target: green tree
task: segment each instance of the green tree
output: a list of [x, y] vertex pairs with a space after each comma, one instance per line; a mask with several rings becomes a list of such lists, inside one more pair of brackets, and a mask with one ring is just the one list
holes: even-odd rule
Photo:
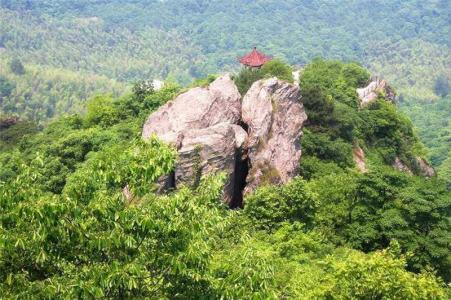
[[302, 178], [297, 178], [286, 185], [281, 187], [271, 186], [260, 187], [256, 192], [245, 199], [245, 206], [244, 211], [247, 216], [252, 219], [255, 225], [262, 228], [270, 231], [278, 228], [284, 222], [293, 222], [297, 221], [311, 226], [314, 213], [317, 208], [317, 203], [316, 194], [311, 191]]
[[272, 60], [266, 63], [262, 66], [261, 71], [264, 76], [273, 76], [278, 78], [278, 79], [286, 81], [292, 83], [293, 81], [293, 77], [292, 73], [293, 71], [291, 66], [285, 62], [279, 59], [272, 59]]
[[449, 86], [449, 82], [446, 76], [442, 75], [436, 78], [434, 85], [434, 90], [435, 94], [441, 97], [446, 97], [449, 93], [450, 88]]
[[4, 97], [9, 97], [14, 89], [15, 89], [15, 85], [8, 80], [5, 76], [0, 75], [0, 98], [2, 101]]
[[10, 66], [10, 69], [14, 74], [19, 75], [24, 75], [25, 73], [25, 68], [21, 61], [17, 58], [13, 58], [15, 59], [12, 59], [9, 66]]

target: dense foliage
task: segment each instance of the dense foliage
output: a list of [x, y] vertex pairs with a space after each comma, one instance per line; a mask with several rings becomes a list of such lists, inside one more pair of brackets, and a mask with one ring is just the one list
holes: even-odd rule
[[[415, 98], [435, 100], [434, 85], [439, 76], [450, 81], [449, 0], [430, 1], [410, 0], [406, 1], [368, 0], [351, 1], [297, 0], [284, 1], [270, 0], [243, 1], [239, 0], [227, 1], [172, 0], [164, 1], [130, 0], [97, 1], [77, 0], [51, 1], [3, 0], [0, 5], [0, 52], [10, 60], [18, 58], [27, 70], [29, 65], [39, 65], [45, 69], [79, 73], [83, 76], [104, 76], [122, 83], [136, 80], [171, 77], [187, 84], [192, 78], [220, 71], [236, 70], [238, 66], [236, 58], [256, 46], [268, 55], [276, 55], [292, 64], [304, 65], [314, 57], [359, 61], [377, 74], [388, 78], [407, 99]], [[53, 106], [42, 88], [30, 95], [33, 104], [27, 110], [34, 110], [36, 105]], [[56, 109], [56, 114], [67, 111], [75, 103], [75, 111], [79, 102], [65, 98], [57, 99], [57, 106], [65, 109]], [[82, 102], [87, 98], [78, 95], [76, 91], [85, 90], [82, 84], [64, 91]], [[46, 114], [28, 113], [27, 117], [47, 118]], [[22, 86], [18, 85], [17, 94], [22, 95]], [[102, 89], [106, 86], [100, 82], [96, 85]], [[90, 96], [94, 90], [88, 89]]]
[[273, 59], [265, 64], [260, 68], [243, 68], [240, 72], [234, 79], [235, 83], [237, 86], [242, 96], [246, 93], [254, 82], [263, 78], [276, 77], [279, 79], [284, 80], [288, 82], [293, 82], [292, 68], [288, 65], [282, 61], [278, 59]]
[[401, 109], [413, 119], [416, 121], [416, 126], [418, 129], [418, 134], [421, 138], [422, 142], [430, 149], [428, 156], [431, 162], [437, 169], [444, 179], [447, 179], [451, 184], [451, 101], [451, 97], [448, 96], [435, 101], [424, 103], [425, 102], [413, 101], [402, 104]]
[[[372, 106], [360, 111], [356, 105], [355, 87], [363, 85], [369, 73], [358, 65], [316, 60], [305, 69], [301, 78], [308, 113], [320, 116], [324, 108], [331, 111], [329, 118], [313, 118], [305, 130], [303, 142], [304, 152], [301, 164], [302, 176], [283, 186], [264, 186], [245, 198], [245, 207], [241, 210], [230, 210], [221, 203], [223, 176], [219, 174], [203, 179], [198, 187], [182, 187], [167, 195], [156, 195], [153, 183], [162, 175], [172, 171], [176, 157], [175, 150], [153, 139], [145, 143], [139, 139], [141, 127], [148, 114], [180, 92], [180, 88], [170, 84], [158, 92], [143, 83], [135, 84], [134, 94], [121, 97], [98, 96], [90, 100], [86, 113], [57, 119], [44, 128], [14, 119], [1, 119], [0, 140], [0, 294], [6, 298], [46, 298], [121, 299], [131, 298], [186, 299], [332, 299], [447, 299], [451, 296], [445, 282], [449, 282], [449, 229], [450, 195], [440, 177], [427, 180], [393, 170], [386, 159], [387, 152], [404, 158], [415, 152], [416, 140], [410, 123], [382, 98]], [[352, 151], [357, 143], [366, 150], [369, 172], [361, 174], [354, 169]], [[312, 101], [327, 101], [328, 105], [313, 105]], [[201, 85], [215, 78], [210, 77], [195, 83]]]
[[[332, 1], [290, 0], [225, 1], [173, 0], [52, 1], [4, 0], [0, 2], [0, 230], [0, 294], [5, 298], [123, 298], [328, 299], [449, 299], [450, 263], [451, 160], [450, 153], [450, 78], [449, 1], [387, 0]], [[222, 174], [204, 179], [197, 188], [183, 187], [168, 196], [156, 196], [153, 183], [174, 167], [175, 151], [156, 140], [142, 142], [139, 135], [145, 116], [181, 91], [174, 80], [185, 84], [208, 73], [238, 70], [236, 59], [254, 46], [277, 58], [259, 70], [244, 69], [233, 78], [243, 94], [256, 80], [274, 75], [292, 82], [290, 65], [303, 66], [315, 57], [359, 62], [397, 87], [399, 106], [413, 123], [382, 96], [373, 104], [359, 110], [355, 88], [365, 86], [370, 74], [357, 63], [315, 60], [303, 69], [300, 84], [309, 120], [302, 140], [301, 176], [283, 187], [264, 186], [246, 198], [244, 210], [230, 211], [221, 204]], [[426, 156], [438, 171], [438, 176], [428, 179], [417, 176], [416, 157]], [[364, 151], [367, 173], [357, 172], [353, 155], [357, 148]], [[155, 93], [150, 83], [153, 78], [168, 79], [164, 89]], [[413, 172], [411, 176], [390, 167], [397, 158]], [[191, 86], [209, 84], [214, 76], [196, 80]], [[53, 120], [43, 127], [42, 121], [69, 113], [77, 113]]]

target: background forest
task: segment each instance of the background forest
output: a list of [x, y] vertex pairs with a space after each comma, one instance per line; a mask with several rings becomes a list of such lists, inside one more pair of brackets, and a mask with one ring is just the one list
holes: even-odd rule
[[[445, 0], [425, 1], [414, 0], [404, 1], [379, 0], [339, 1], [306, 1], [300, 0], [278, 1], [273, 0], [239, 1], [169, 0], [165, 1], [147, 0], [78, 1], [68, 0], [51, 1], [1, 0], [0, 5], [0, 108], [2, 112], [41, 122], [63, 113], [84, 111], [87, 100], [94, 95], [103, 93], [122, 94], [134, 81], [158, 78], [186, 84], [194, 79], [213, 73], [238, 70], [236, 58], [255, 46], [294, 65], [302, 66], [315, 57], [357, 61], [368, 68], [374, 74], [386, 78], [397, 89], [400, 108], [412, 119], [425, 145], [432, 150], [428, 159], [442, 172], [449, 174], [450, 118], [448, 93], [451, 74], [450, 33], [450, 2]], [[10, 66], [14, 59], [24, 66], [23, 73]]]

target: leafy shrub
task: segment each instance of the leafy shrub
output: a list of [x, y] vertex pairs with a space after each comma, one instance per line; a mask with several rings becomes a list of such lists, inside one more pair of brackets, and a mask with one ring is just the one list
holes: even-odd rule
[[263, 78], [263, 75], [260, 69], [243, 68], [238, 75], [234, 77], [234, 81], [241, 95], [244, 96], [249, 89], [252, 85], [255, 82]]
[[369, 74], [365, 69], [354, 63], [347, 64], [336, 61], [327, 61], [316, 59], [307, 66], [302, 72], [300, 86], [303, 98], [303, 102], [307, 109], [308, 116], [312, 113], [314, 114], [310, 120], [313, 124], [327, 124], [328, 120], [321, 117], [327, 117], [333, 109], [333, 103], [336, 101], [346, 104], [357, 109], [358, 103], [358, 99], [356, 89], [365, 83], [370, 78]]
[[0, 129], [0, 151], [5, 150], [11, 148], [15, 146], [25, 137], [29, 135], [32, 135], [38, 132], [38, 126], [34, 122], [24, 121], [20, 121], [15, 124], [5, 129]]
[[[9, 81], [5, 76], [1, 75], [0, 76], [0, 100], [2, 100], [3, 97], [9, 97], [14, 89], [15, 89], [15, 84]], [[1, 104], [1, 101], [0, 102]]]
[[271, 77], [276, 77], [281, 80], [284, 80], [288, 82], [293, 82], [292, 69], [290, 66], [281, 60], [277, 59], [273, 59], [265, 64], [259, 69], [251, 68], [243, 68], [237, 76], [235, 76], [234, 80], [242, 96], [244, 96], [251, 86], [255, 82], [261, 79]]
[[353, 167], [354, 165], [352, 154], [352, 146], [341, 139], [332, 140], [329, 134], [325, 133], [313, 133], [309, 130], [305, 130], [303, 138], [301, 144], [303, 151], [304, 155], [314, 156], [320, 159], [333, 162], [342, 167]]
[[379, 100], [369, 105], [366, 109], [361, 111], [362, 119], [366, 121], [362, 123], [361, 131], [367, 143], [375, 148], [379, 148], [387, 163], [391, 164], [395, 156], [399, 156], [401, 160], [411, 165], [414, 156], [423, 154], [423, 150], [415, 133], [411, 122], [408, 118], [398, 112], [393, 104], [383, 100]]
[[11, 72], [17, 75], [24, 75], [25, 73], [25, 68], [22, 63], [18, 58], [13, 58], [15, 59], [12, 59], [9, 66], [10, 66], [10, 68]]
[[134, 98], [139, 101], [143, 101], [145, 97], [153, 93], [154, 93], [154, 87], [151, 81], [146, 80], [142, 80], [137, 82], [133, 85], [133, 86], [132, 90]]
[[98, 125], [104, 127], [111, 126], [119, 121], [119, 113], [115, 107], [111, 98], [104, 96], [96, 96], [88, 102], [87, 107], [87, 113], [85, 119], [85, 123], [87, 127], [94, 126]]
[[317, 207], [316, 194], [309, 189], [304, 180], [300, 178], [296, 178], [284, 186], [265, 186], [260, 188], [254, 193], [248, 196], [245, 200], [245, 206], [244, 211], [246, 215], [254, 221], [257, 226], [269, 230], [277, 229], [283, 222], [290, 222], [299, 221], [305, 224], [311, 225], [312, 218]]
[[290, 65], [279, 59], [272, 59], [272, 60], [264, 64], [261, 68], [261, 72], [264, 77], [277, 77], [278, 79], [286, 81], [292, 83], [293, 81], [293, 70]]
[[300, 168], [300, 174], [304, 179], [308, 180], [319, 177], [322, 177], [326, 175], [340, 173], [344, 171], [339, 165], [332, 161], [326, 161], [322, 160], [315, 156], [311, 156], [303, 154], [301, 159]]
[[403, 252], [412, 254], [406, 257], [409, 269], [419, 271], [433, 267], [448, 282], [450, 277], [447, 250], [446, 236], [449, 229], [449, 224], [446, 220], [449, 216], [449, 209], [451, 204], [449, 195], [444, 184], [436, 180], [425, 181], [420, 178], [413, 178], [403, 173], [398, 172], [389, 167], [384, 167], [365, 174], [356, 174], [338, 173], [316, 178], [308, 184], [313, 192], [317, 193], [320, 204], [315, 219], [316, 227], [326, 234], [328, 238], [338, 244], [344, 244], [366, 252], [387, 248], [392, 240], [397, 240]]

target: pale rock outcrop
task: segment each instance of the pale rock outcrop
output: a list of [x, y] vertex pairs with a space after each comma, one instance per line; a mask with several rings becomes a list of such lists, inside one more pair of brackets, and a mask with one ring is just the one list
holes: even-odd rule
[[174, 173], [163, 177], [158, 182], [161, 191], [172, 189], [181, 184], [196, 185], [202, 176], [220, 171], [227, 174], [227, 178], [224, 193], [224, 201], [230, 204], [235, 190], [235, 166], [237, 159], [241, 159], [242, 150], [247, 140], [247, 133], [239, 124], [241, 117], [241, 97], [236, 86], [229, 75], [225, 75], [212, 82], [207, 88], [199, 87], [193, 88], [175, 98], [150, 115], [144, 126], [142, 135], [145, 140], [154, 134], [160, 139], [175, 146], [178, 152], [178, 158]]
[[399, 157], [396, 157], [395, 160], [392, 165], [393, 167], [394, 168], [402, 172], [404, 172], [410, 175], [412, 175], [413, 174], [409, 167], [403, 162], [401, 160]]
[[155, 78], [152, 82], [152, 85], [154, 89], [154, 91], [158, 91], [162, 89], [163, 88], [165, 84], [164, 81], [156, 79]]
[[173, 173], [159, 180], [160, 191], [176, 188], [181, 184], [196, 186], [202, 176], [223, 171], [227, 176], [224, 192], [224, 201], [232, 207], [241, 206], [244, 193], [253, 191], [258, 185], [266, 183], [286, 183], [297, 174], [301, 152], [300, 147], [301, 129], [307, 117], [300, 100], [300, 87], [273, 78], [259, 81], [253, 84], [241, 103], [241, 98], [237, 88], [227, 74], [217, 79], [206, 88], [193, 88], [175, 98], [150, 116], [144, 126], [142, 135], [145, 140], [154, 134], [163, 141], [174, 144], [178, 152], [178, 159]]
[[244, 97], [242, 105], [242, 121], [247, 125], [249, 137], [247, 146], [250, 165], [249, 173], [246, 182], [245, 194], [252, 191], [258, 186], [267, 183], [286, 183], [297, 174], [301, 155], [300, 140], [302, 133], [301, 129], [307, 116], [300, 101], [300, 91], [298, 86], [274, 78], [255, 82]]
[[241, 152], [247, 138], [247, 134], [241, 126], [225, 123], [221, 123], [216, 125], [201, 129], [194, 129], [185, 132], [181, 141], [178, 151], [179, 156], [175, 170], [175, 185], [184, 184], [195, 186], [202, 176], [209, 174], [223, 172], [228, 175], [224, 190], [224, 202], [231, 204], [233, 194], [236, 188], [235, 183], [235, 173], [236, 159], [241, 160]]
[[432, 177], [436, 175], [436, 173], [433, 167], [428, 164], [424, 159], [420, 157], [416, 157], [416, 165], [420, 174], [421, 175], [425, 177]]
[[392, 165], [394, 168], [398, 170], [406, 173], [410, 175], [414, 174], [426, 177], [432, 177], [436, 175], [436, 173], [433, 167], [428, 164], [423, 158], [419, 157], [415, 158], [413, 170], [403, 162], [401, 161], [399, 157], [396, 157], [394, 162]]
[[301, 84], [300, 83], [300, 80], [301, 70], [297, 70], [292, 72], [293, 79], [293, 83], [297, 85]]
[[363, 107], [375, 101], [380, 93], [384, 94], [386, 99], [393, 102], [395, 99], [395, 95], [394, 91], [388, 84], [386, 80], [380, 79], [376, 77], [364, 88], [358, 88], [357, 91], [360, 101], [360, 106]]
[[353, 149], [353, 159], [356, 165], [358, 171], [362, 173], [366, 173], [368, 170], [366, 166], [365, 159], [365, 154], [362, 148], [358, 147]]
[[237, 125], [240, 119], [241, 105], [240, 101], [241, 97], [235, 84], [229, 75], [225, 75], [212, 82], [207, 88], [199, 87], [191, 89], [165, 104], [156, 112], [150, 115], [144, 126], [142, 136], [144, 139], [148, 139], [153, 133], [162, 140], [168, 143], [176, 144], [180, 142], [180, 134], [184, 131], [206, 128], [224, 122]]

